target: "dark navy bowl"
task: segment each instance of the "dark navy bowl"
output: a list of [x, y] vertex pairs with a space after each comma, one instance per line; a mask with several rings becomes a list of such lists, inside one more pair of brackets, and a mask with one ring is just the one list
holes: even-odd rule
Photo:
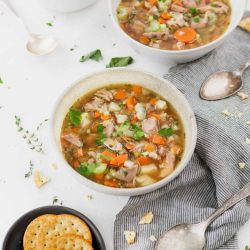
[[96, 250], [106, 250], [105, 244], [103, 239], [99, 231], [93, 223], [85, 216], [79, 212], [70, 208], [61, 206], [44, 206], [46, 207], [41, 207], [33, 210], [25, 214], [16, 221], [11, 227], [7, 233], [3, 243], [3, 250], [23, 250], [23, 237], [26, 229], [30, 222], [34, 219], [41, 215], [46, 214], [70, 214], [80, 218], [88, 225], [91, 231], [93, 239], [93, 248]]

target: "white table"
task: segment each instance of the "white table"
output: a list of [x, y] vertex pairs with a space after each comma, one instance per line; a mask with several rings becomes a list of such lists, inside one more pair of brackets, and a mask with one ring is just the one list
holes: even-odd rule
[[[31, 151], [18, 132], [15, 124], [14, 115], [20, 116], [24, 127], [33, 130], [44, 118], [50, 118], [51, 111], [58, 96], [68, 85], [86, 73], [105, 68], [102, 63], [90, 62], [80, 63], [79, 60], [82, 55], [92, 50], [100, 48], [104, 55], [105, 64], [112, 56], [125, 56], [130, 55], [134, 57], [136, 62], [132, 67], [141, 68], [162, 75], [167, 72], [170, 65], [163, 65], [149, 60], [135, 53], [119, 36], [113, 26], [108, 11], [107, 0], [101, 0], [95, 5], [85, 10], [70, 14], [61, 14], [52, 12], [39, 5], [39, 1], [29, 0], [11, 0], [13, 4], [32, 30], [44, 34], [53, 34], [61, 44], [53, 54], [42, 57], [35, 57], [27, 53], [24, 48], [27, 37], [24, 28], [11, 13], [0, 4], [0, 76], [4, 82], [0, 87], [0, 139], [0, 196], [1, 200], [0, 213], [0, 245], [8, 229], [15, 220], [24, 213], [36, 207], [52, 204], [53, 195], [63, 200], [64, 205], [77, 209], [89, 217], [100, 230], [105, 240], [108, 250], [113, 250], [113, 223], [116, 215], [126, 203], [129, 198], [123, 197], [114, 197], [95, 192], [81, 185], [69, 176], [58, 165], [58, 170], [54, 170], [50, 164], [58, 162], [51, 149], [49, 139], [49, 127], [46, 123], [38, 134], [44, 143], [45, 153], [44, 155]], [[24, 174], [28, 171], [30, 159], [34, 162], [35, 167], [51, 178], [51, 182], [38, 190], [34, 185], [32, 178], [28, 179], [24, 178]], [[249, 233], [250, 229], [250, 222], [240, 230], [240, 249], [243, 250], [245, 245], [250, 243]], [[89, 201], [84, 197], [88, 194], [93, 194], [93, 200]], [[46, 23], [53, 21], [53, 27], [49, 27]], [[69, 51], [74, 45], [78, 45], [74, 51]]]

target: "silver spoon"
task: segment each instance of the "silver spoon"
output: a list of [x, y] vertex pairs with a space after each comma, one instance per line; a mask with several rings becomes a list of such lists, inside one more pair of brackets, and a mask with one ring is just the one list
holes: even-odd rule
[[31, 33], [29, 29], [24, 22], [18, 15], [8, 1], [5, 1], [6, 4], [12, 12], [24, 26], [26, 30], [29, 35], [29, 37], [28, 41], [26, 45], [26, 49], [31, 53], [34, 55], [38, 55], [39, 56], [51, 53], [52, 52], [56, 49], [57, 45], [57, 41], [52, 37], [50, 36], [46, 36], [38, 34]]
[[231, 198], [228, 200], [217, 210], [206, 220], [198, 224], [184, 224], [178, 225], [172, 228], [164, 234], [158, 241], [155, 250], [202, 250], [205, 244], [205, 232], [208, 227], [215, 219], [221, 215], [226, 211], [250, 195], [250, 183], [249, 183]]
[[216, 100], [220, 100], [231, 96], [235, 94], [241, 89], [243, 85], [242, 76], [244, 72], [250, 65], [250, 61], [249, 60], [240, 70], [236, 70], [231, 72], [224, 71], [220, 72], [217, 72], [211, 75], [202, 85], [200, 91], [200, 97], [205, 100], [213, 101]]

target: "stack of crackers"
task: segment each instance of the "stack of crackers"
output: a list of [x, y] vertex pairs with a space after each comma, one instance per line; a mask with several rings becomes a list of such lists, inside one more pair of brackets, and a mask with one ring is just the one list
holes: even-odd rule
[[94, 250], [92, 246], [92, 236], [89, 228], [86, 223], [79, 218], [75, 216], [68, 214], [62, 214], [58, 215], [50, 214], [45, 214], [34, 219], [28, 226], [25, 232], [23, 240], [23, 244], [24, 250]]

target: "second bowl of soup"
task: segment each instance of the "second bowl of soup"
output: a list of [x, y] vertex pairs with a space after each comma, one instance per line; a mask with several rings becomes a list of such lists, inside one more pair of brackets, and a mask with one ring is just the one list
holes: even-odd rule
[[156, 189], [166, 184], [178, 175], [183, 169], [192, 155], [196, 141], [196, 129], [195, 118], [189, 105], [180, 92], [169, 83], [163, 80], [142, 72], [127, 70], [109, 70], [81, 79], [67, 91], [59, 101], [54, 116], [52, 127], [57, 149], [59, 149], [60, 157], [63, 161], [63, 165], [79, 180], [86, 185], [103, 192], [120, 195], [135, 195], [145, 193]]

